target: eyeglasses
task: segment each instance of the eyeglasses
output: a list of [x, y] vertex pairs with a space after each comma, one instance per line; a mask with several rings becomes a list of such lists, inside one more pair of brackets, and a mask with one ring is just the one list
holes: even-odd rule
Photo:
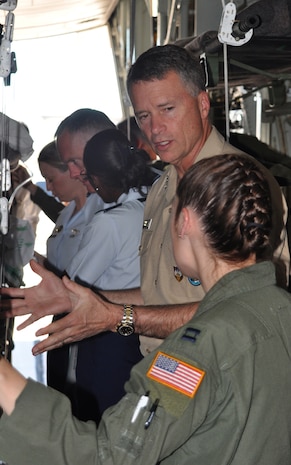
[[85, 170], [84, 170], [80, 172], [80, 175], [79, 175], [82, 180], [83, 181], [87, 181], [89, 180], [89, 176]]
[[96, 187], [92, 176], [88, 174], [85, 170], [82, 170], [79, 175], [83, 182], [87, 182], [88, 181], [95, 190], [95, 186]]

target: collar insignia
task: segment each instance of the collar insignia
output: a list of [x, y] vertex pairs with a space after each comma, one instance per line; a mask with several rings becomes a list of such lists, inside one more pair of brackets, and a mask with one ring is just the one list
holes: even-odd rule
[[143, 229], [150, 230], [152, 223], [152, 219], [146, 219], [148, 220], [144, 220], [143, 223]]

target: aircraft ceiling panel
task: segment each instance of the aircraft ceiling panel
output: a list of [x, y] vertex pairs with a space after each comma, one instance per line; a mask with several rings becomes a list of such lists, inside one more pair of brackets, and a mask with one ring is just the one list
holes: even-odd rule
[[[13, 40], [19, 40], [46, 37], [56, 35], [86, 30], [91, 28], [105, 25], [118, 3], [118, 0], [26, 0], [18, 0], [17, 7], [13, 12], [15, 17]], [[3, 15], [8, 12], [2, 11]], [[3, 24], [3, 20], [0, 20], [1, 24]]]

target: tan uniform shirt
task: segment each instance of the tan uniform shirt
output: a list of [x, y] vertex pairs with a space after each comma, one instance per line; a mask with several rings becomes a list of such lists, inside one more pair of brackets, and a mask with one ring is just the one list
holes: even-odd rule
[[[167, 170], [153, 186], [148, 196], [145, 207], [143, 231], [140, 250], [141, 264], [141, 290], [145, 305], [154, 305], [177, 304], [200, 301], [205, 294], [202, 286], [195, 286], [190, 283], [187, 277], [183, 277], [180, 281], [177, 280], [175, 270], [176, 265], [173, 253], [170, 232], [170, 217], [171, 207], [176, 191], [178, 179], [176, 170], [174, 166], [169, 166]], [[196, 158], [195, 162], [215, 155], [229, 153], [243, 153], [242, 151], [227, 143], [221, 134], [213, 127], [212, 131], [206, 142]], [[260, 164], [269, 178], [273, 195], [274, 213], [276, 217], [274, 224], [276, 235], [280, 236], [283, 225], [283, 218], [282, 195], [279, 187], [272, 175]], [[286, 272], [283, 277], [289, 276], [289, 252], [286, 233], [285, 229], [283, 239], [277, 254], [283, 260]], [[148, 353], [162, 341], [140, 336], [141, 344], [141, 350], [144, 355]], [[285, 224], [287, 217], [287, 206], [284, 198]]]

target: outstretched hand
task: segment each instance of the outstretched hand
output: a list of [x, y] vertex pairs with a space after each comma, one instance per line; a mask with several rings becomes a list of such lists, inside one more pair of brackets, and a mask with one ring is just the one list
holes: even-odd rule
[[37, 355], [46, 351], [54, 349], [63, 345], [81, 340], [95, 335], [101, 332], [113, 330], [121, 319], [123, 310], [121, 305], [117, 305], [106, 301], [100, 296], [91, 290], [71, 281], [67, 277], [63, 277], [62, 281], [69, 295], [71, 304], [71, 311], [62, 318], [55, 321], [45, 327], [40, 329], [36, 332], [36, 336], [41, 336], [48, 335], [48, 337], [34, 346], [32, 354]]
[[30, 314], [28, 318], [17, 327], [20, 331], [44, 316], [68, 313], [63, 317], [36, 331], [36, 337], [48, 335], [48, 337], [34, 346], [33, 351], [34, 355], [56, 348], [68, 343], [79, 341], [105, 331], [113, 331], [122, 317], [123, 310], [122, 306], [105, 301], [102, 297], [91, 290], [71, 281], [65, 276], [61, 279], [51, 272], [44, 268], [34, 260], [31, 260], [30, 265], [33, 271], [37, 273], [42, 279], [38, 285], [30, 288], [4, 288], [0, 290], [2, 298], [1, 302], [2, 316], [7, 317], [12, 317]]
[[28, 318], [18, 326], [19, 330], [23, 329], [43, 317], [49, 315], [54, 315], [72, 311], [72, 303], [68, 292], [61, 279], [43, 267], [34, 260], [30, 260], [31, 269], [42, 278], [41, 282], [37, 285], [30, 288], [1, 288], [1, 314], [5, 317], [12, 317], [30, 314]]

